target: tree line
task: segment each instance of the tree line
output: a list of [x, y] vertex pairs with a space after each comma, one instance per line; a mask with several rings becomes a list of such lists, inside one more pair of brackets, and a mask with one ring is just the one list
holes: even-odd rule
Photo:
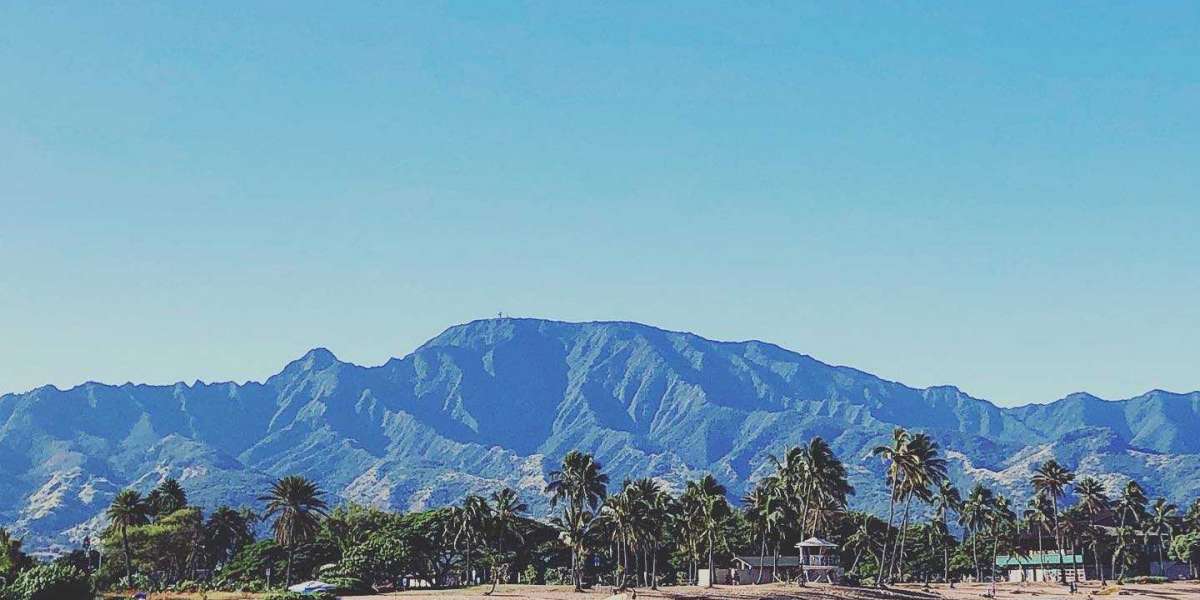
[[[486, 495], [469, 495], [453, 506], [404, 514], [351, 504], [332, 507], [316, 483], [297, 475], [280, 478], [260, 497], [262, 512], [221, 506], [206, 515], [190, 502], [178, 481], [167, 478], [146, 496], [129, 489], [117, 494], [106, 512], [109, 523], [96, 544], [58, 560], [86, 575], [100, 588], [265, 590], [316, 577], [335, 584], [348, 593], [388, 587], [489, 585], [488, 593], [508, 582], [566, 584], [578, 589], [598, 583], [620, 587], [697, 583], [699, 569], [727, 566], [734, 555], [759, 557], [758, 583], [788, 578], [789, 570], [779, 567], [779, 557], [795, 553], [794, 544], [814, 535], [840, 545], [840, 561], [850, 581], [879, 586], [906, 581], [986, 580], [1003, 576], [996, 567], [999, 555], [1028, 556], [1035, 551], [1080, 555], [1099, 573], [1122, 578], [1151, 574], [1151, 562], [1172, 558], [1191, 565], [1193, 577], [1200, 562], [1200, 499], [1184, 511], [1160, 497], [1152, 502], [1137, 481], [1128, 481], [1112, 493], [1095, 477], [1077, 476], [1053, 459], [1036, 465], [1029, 482], [1035, 494], [1023, 505], [979, 482], [962, 493], [949, 479], [946, 460], [937, 442], [926, 434], [897, 428], [887, 443], [874, 448], [871, 455], [882, 462], [888, 500], [887, 518], [847, 509], [854, 492], [846, 466], [820, 436], [770, 459], [769, 469], [734, 507], [724, 486], [708, 473], [673, 491], [654, 478], [627, 480], [614, 488], [595, 457], [573, 450], [549, 476], [545, 490], [554, 516], [544, 522], [534, 519], [517, 491], [505, 488]], [[16, 540], [0, 534], [0, 569], [8, 582], [32, 565]], [[269, 527], [271, 536], [258, 540], [259, 526]]]

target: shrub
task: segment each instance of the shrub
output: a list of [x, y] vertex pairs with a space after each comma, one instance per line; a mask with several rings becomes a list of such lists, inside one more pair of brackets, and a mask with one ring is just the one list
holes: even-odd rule
[[329, 577], [321, 580], [337, 587], [336, 593], [339, 595], [366, 595], [373, 594], [374, 590], [365, 582], [361, 579], [353, 577]]
[[1135, 584], [1154, 584], [1167, 583], [1168, 581], [1167, 577], [1157, 576], [1135, 576], [1137, 577], [1126, 578], [1125, 582]]
[[7, 596], [13, 600], [93, 600], [94, 590], [90, 578], [76, 567], [65, 565], [39, 565], [21, 573], [7, 591]]
[[266, 595], [264, 600], [336, 600], [334, 595], [326, 593], [316, 593], [306, 594], [288, 591], [276, 591]]

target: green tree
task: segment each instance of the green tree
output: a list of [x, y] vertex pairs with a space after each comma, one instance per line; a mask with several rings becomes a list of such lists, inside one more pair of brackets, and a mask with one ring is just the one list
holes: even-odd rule
[[126, 567], [126, 583], [132, 582], [133, 574], [133, 559], [128, 540], [128, 528], [148, 523], [149, 513], [148, 507], [139, 493], [133, 490], [127, 489], [120, 492], [115, 496], [106, 513], [112, 527], [116, 528], [121, 537]]
[[902, 481], [899, 487], [899, 492], [905, 503], [899, 540], [892, 554], [892, 563], [889, 567], [889, 581], [894, 576], [902, 576], [911, 502], [914, 497], [923, 502], [929, 502], [933, 499], [931, 487], [946, 478], [946, 461], [938, 455], [938, 444], [923, 432], [908, 436], [902, 455], [901, 464]]
[[244, 546], [254, 541], [254, 524], [258, 517], [248, 509], [236, 510], [228, 506], [222, 505], [213, 511], [204, 525], [205, 546], [211, 566], [223, 564], [229, 560]]
[[1136, 565], [1136, 543], [1125, 539], [1121, 537], [1122, 533], [1127, 533], [1131, 537], [1134, 530], [1132, 526], [1140, 525], [1145, 518], [1147, 498], [1143, 489], [1135, 480], [1130, 480], [1123, 488], [1120, 496], [1114, 508], [1119, 517], [1119, 523], [1116, 547], [1113, 552], [1112, 563], [1112, 569], [1115, 575], [1117, 571], [1118, 558], [1123, 558], [1120, 573], [1120, 578], [1124, 577], [1128, 567]]
[[1193, 579], [1200, 577], [1200, 531], [1194, 531], [1184, 534], [1176, 535], [1173, 539], [1171, 545], [1170, 556], [1174, 559], [1189, 565], [1190, 575]]
[[[1052, 459], [1042, 464], [1033, 471], [1032, 483], [1035, 490], [1051, 500], [1051, 512], [1056, 548], [1061, 556], [1064, 545], [1059, 524], [1058, 513], [1058, 501], [1065, 493], [1066, 488], [1074, 481], [1074, 474]], [[1060, 571], [1062, 574], [1065, 582], [1065, 572]]]
[[521, 522], [521, 515], [528, 510], [527, 505], [520, 501], [519, 497], [515, 491], [506, 487], [492, 494], [487, 520], [488, 528], [495, 539], [497, 553], [499, 560], [494, 561], [492, 587], [486, 595], [494, 593], [501, 578], [507, 577], [508, 562], [505, 556], [505, 539], [512, 539], [519, 543], [524, 543], [524, 536], [519, 526]]
[[890, 489], [888, 517], [882, 552], [879, 558], [880, 570], [876, 583], [880, 586], [884, 584], [886, 577], [883, 570], [888, 563], [888, 550], [891, 545], [893, 524], [895, 515], [895, 505], [898, 500], [903, 479], [905, 466], [908, 461], [908, 441], [910, 436], [906, 429], [898, 427], [893, 430], [891, 444], [876, 446], [872, 451], [872, 455], [878, 457], [887, 465], [886, 473], [886, 480]]
[[1173, 523], [1177, 517], [1177, 506], [1168, 502], [1165, 498], [1158, 497], [1147, 516], [1144, 531], [1147, 536], [1152, 535], [1156, 538], [1160, 570], [1164, 571], [1160, 575], [1166, 575], [1166, 566], [1164, 554], [1164, 550], [1174, 533], [1174, 527]]
[[938, 526], [934, 530], [940, 541], [943, 556], [944, 570], [944, 581], [952, 584], [950, 569], [950, 547], [954, 540], [949, 528], [949, 513], [957, 513], [962, 510], [963, 500], [959, 491], [947, 478], [943, 478], [938, 481], [932, 500], [936, 522]]
[[177, 479], [169, 477], [165, 479], [148, 494], [145, 501], [151, 516], [156, 518], [174, 513], [186, 507], [188, 503], [186, 493]]
[[779, 485], [779, 479], [772, 476], [759, 481], [753, 489], [742, 500], [745, 507], [745, 516], [753, 531], [760, 539], [760, 566], [756, 583], [761, 584], [765, 569], [761, 567], [765, 562], [769, 540], [778, 532], [784, 513], [781, 506], [781, 500], [778, 489]]
[[20, 571], [27, 569], [33, 565], [32, 559], [22, 551], [22, 541], [11, 536], [7, 529], [0, 528], [0, 574], [5, 582], [12, 582]]
[[1100, 551], [1106, 539], [1102, 532], [1098, 529], [1099, 518], [1110, 510], [1111, 502], [1102, 483], [1093, 477], [1084, 477], [1074, 484], [1075, 495], [1078, 499], [1078, 506], [1087, 517], [1089, 526], [1084, 537], [1084, 545], [1092, 549], [1094, 561], [1098, 575], [1105, 584], [1104, 574], [1100, 561]]
[[327, 505], [323, 498], [324, 493], [312, 481], [300, 476], [293, 475], [284, 477], [274, 483], [267, 495], [261, 496], [259, 500], [266, 503], [265, 516], [275, 518], [272, 528], [275, 541], [287, 549], [287, 562], [284, 587], [290, 586], [294, 556], [297, 546], [311, 541], [319, 531], [321, 518], [327, 513]]
[[970, 490], [959, 514], [959, 522], [964, 531], [964, 543], [969, 532], [972, 552], [972, 561], [976, 575], [976, 581], [983, 581], [982, 568], [978, 553], [978, 539], [989, 523], [989, 514], [995, 499], [994, 493], [989, 489], [978, 483]]
[[572, 548], [572, 577], [575, 590], [582, 591], [582, 563], [587, 547], [587, 533], [599, 504], [607, 495], [608, 476], [602, 472], [600, 464], [591, 455], [572, 450], [564, 458], [560, 469], [551, 472], [546, 491], [551, 497], [551, 506], [563, 505], [563, 516], [553, 520], [565, 536], [565, 542]]
[[708, 571], [710, 575], [706, 587], [712, 587], [712, 574], [714, 570], [714, 552], [726, 520], [730, 516], [731, 512], [726, 496], [726, 488], [717, 482], [711, 474], [707, 474], [699, 480], [688, 482], [683, 495], [694, 499], [699, 507], [700, 521], [706, 545]]

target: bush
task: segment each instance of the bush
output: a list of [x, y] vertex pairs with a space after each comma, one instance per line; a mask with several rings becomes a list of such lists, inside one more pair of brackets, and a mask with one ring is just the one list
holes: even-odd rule
[[1137, 577], [1126, 578], [1123, 582], [1134, 584], [1154, 584], [1167, 583], [1168, 581], [1167, 577], [1157, 576], [1135, 576]]
[[93, 600], [94, 590], [90, 578], [76, 567], [64, 565], [39, 565], [21, 573], [7, 590], [6, 596], [12, 600]]
[[336, 594], [341, 595], [366, 595], [373, 594], [374, 590], [365, 582], [361, 579], [353, 577], [328, 577], [321, 580], [337, 587]]
[[284, 591], [276, 591], [266, 595], [264, 600], [336, 600], [332, 594], [324, 593], [319, 593], [305, 594], [296, 592]]

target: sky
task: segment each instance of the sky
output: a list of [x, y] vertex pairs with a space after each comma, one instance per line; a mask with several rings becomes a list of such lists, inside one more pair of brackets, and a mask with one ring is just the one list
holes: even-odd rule
[[1200, 6], [1192, 2], [931, 3], [473, 2], [424, 3], [184, 2], [158, 4], [11, 2], [0, 5], [0, 394], [48, 384], [261, 380], [314, 346], [328, 347], [343, 360], [370, 365], [403, 355], [452, 324], [503, 314], [567, 320], [631, 320], [726, 340], [759, 339], [915, 386], [950, 384], [1003, 405], [1048, 402], [1080, 389], [1108, 398], [1200, 388]]

